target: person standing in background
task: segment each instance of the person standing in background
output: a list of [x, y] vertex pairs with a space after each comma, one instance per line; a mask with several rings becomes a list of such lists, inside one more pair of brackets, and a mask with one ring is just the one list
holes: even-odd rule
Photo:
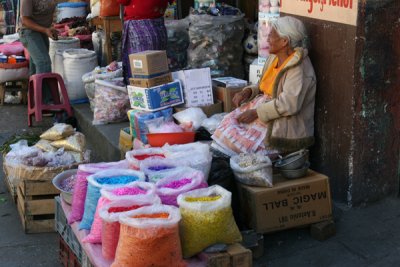
[[[30, 55], [30, 59], [29, 72], [30, 76], [36, 74], [51, 72], [51, 60], [49, 54], [49, 38], [56, 40], [58, 39], [58, 31], [52, 27], [53, 19], [53, 15], [55, 8], [55, 0], [21, 0], [20, 5], [20, 22], [19, 29], [20, 41], [28, 51]], [[51, 98], [50, 89], [48, 86], [44, 86], [43, 91], [43, 95], [44, 103], [48, 103]]]
[[126, 83], [129, 84], [129, 79], [131, 76], [131, 71], [129, 59], [129, 54], [135, 53], [148, 50], [166, 50], [167, 44], [167, 32], [164, 23], [164, 14], [168, 4], [173, 2], [173, 0], [117, 0], [120, 4], [124, 6], [124, 22], [122, 44], [122, 59], [124, 71], [124, 78]]

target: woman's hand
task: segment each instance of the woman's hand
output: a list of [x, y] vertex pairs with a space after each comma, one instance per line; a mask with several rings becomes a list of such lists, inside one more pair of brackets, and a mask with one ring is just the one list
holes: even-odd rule
[[258, 115], [256, 110], [255, 109], [253, 110], [248, 110], [241, 114], [237, 117], [237, 121], [240, 123], [244, 123], [247, 124], [251, 123], [257, 119], [258, 119]]
[[46, 28], [45, 33], [48, 37], [54, 40], [58, 40], [58, 31], [54, 28], [50, 27], [52, 28]]
[[232, 100], [232, 101], [236, 108], [240, 106], [241, 104], [249, 99], [252, 93], [252, 90], [250, 88], [246, 88], [241, 91], [235, 94]]

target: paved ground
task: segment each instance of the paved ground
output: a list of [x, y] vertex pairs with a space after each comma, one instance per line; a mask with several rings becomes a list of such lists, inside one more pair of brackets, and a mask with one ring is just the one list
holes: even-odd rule
[[[334, 211], [337, 230], [337, 236], [323, 242], [315, 241], [309, 236], [308, 229], [294, 229], [264, 236], [265, 242], [265, 249], [264, 256], [255, 262], [255, 266], [264, 267], [328, 267], [332, 266], [345, 267], [383, 267], [400, 266], [400, 199], [387, 199], [367, 207], [348, 209], [337, 204]], [[0, 266], [15, 267], [35, 266], [52, 267], [60, 266], [57, 260], [57, 243], [56, 234], [34, 234], [24, 235], [16, 207], [12, 201], [3, 181], [3, 173], [0, 171]], [[26, 106], [0, 106], [0, 145], [15, 132], [27, 131], [26, 122]], [[40, 132], [51, 125], [51, 120], [47, 119], [40, 127], [34, 127], [30, 130]]]

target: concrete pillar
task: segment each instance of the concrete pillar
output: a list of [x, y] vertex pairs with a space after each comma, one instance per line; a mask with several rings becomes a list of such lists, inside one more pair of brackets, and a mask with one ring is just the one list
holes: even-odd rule
[[[312, 168], [330, 176], [333, 196], [336, 201], [344, 202], [351, 206], [375, 201], [388, 196], [396, 196], [399, 191], [400, 155], [400, 21], [400, 0], [312, 0], [308, 1], [292, 0], [280, 0], [288, 6], [295, 2], [299, 7], [293, 10], [282, 8], [287, 15], [295, 15], [305, 23], [309, 31], [311, 45], [310, 56], [316, 71], [318, 81], [316, 105], [316, 143], [312, 149]], [[300, 6], [304, 4], [304, 10], [300, 10]]]

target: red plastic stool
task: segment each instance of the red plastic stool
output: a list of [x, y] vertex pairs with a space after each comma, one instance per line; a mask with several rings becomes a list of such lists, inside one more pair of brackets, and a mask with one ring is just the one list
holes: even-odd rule
[[[59, 112], [66, 111], [69, 117], [73, 115], [66, 88], [64, 82], [62, 78], [59, 74], [55, 73], [44, 73], [42, 74], [37, 74], [30, 77], [28, 88], [28, 127], [32, 126], [32, 116], [34, 115], [37, 122], [42, 121], [42, 111], [48, 111]], [[42, 87], [45, 80], [50, 89], [53, 103], [48, 105], [42, 103]], [[61, 92], [62, 98], [59, 97]]]

